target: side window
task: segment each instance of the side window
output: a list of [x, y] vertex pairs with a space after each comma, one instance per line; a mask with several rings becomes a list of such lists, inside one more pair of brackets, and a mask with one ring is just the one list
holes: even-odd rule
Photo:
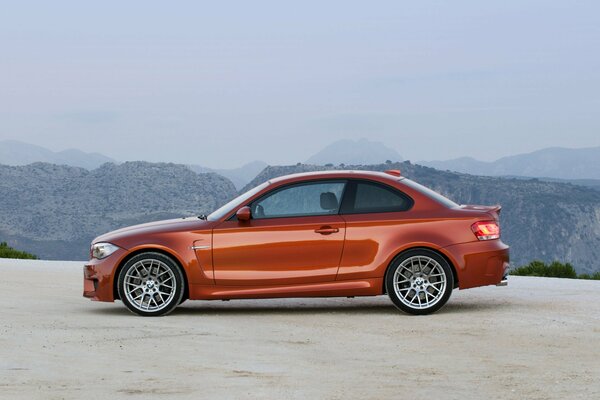
[[377, 183], [356, 181], [352, 185], [352, 190], [350, 191], [348, 201], [342, 212], [348, 214], [355, 213], [369, 213], [388, 212], [407, 211], [412, 205], [412, 200], [407, 196], [393, 188]]
[[254, 202], [251, 206], [252, 218], [257, 219], [283, 217], [327, 215], [338, 213], [345, 185], [345, 181], [322, 181], [318, 182], [303, 183], [289, 186], [277, 190]]

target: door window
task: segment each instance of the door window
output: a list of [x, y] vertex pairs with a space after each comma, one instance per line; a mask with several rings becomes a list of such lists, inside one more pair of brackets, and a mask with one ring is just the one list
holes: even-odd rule
[[338, 213], [345, 185], [345, 181], [321, 181], [319, 182], [313, 182], [297, 184], [278, 189], [255, 202], [251, 205], [252, 217], [258, 219], [284, 217], [329, 215]]

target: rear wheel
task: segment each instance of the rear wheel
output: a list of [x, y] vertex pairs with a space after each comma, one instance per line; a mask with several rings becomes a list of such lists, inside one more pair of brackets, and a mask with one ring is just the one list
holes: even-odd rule
[[129, 310], [136, 314], [143, 316], [158, 316], [168, 314], [182, 301], [184, 290], [182, 272], [176, 263], [169, 257], [161, 253], [147, 252], [135, 256], [128, 261], [121, 270], [118, 279], [118, 289], [120, 298]]
[[452, 292], [454, 279], [451, 267], [445, 259], [435, 252], [425, 249], [414, 249], [406, 252], [398, 256], [391, 264], [386, 275], [386, 286], [387, 292], [395, 306], [407, 313], [418, 315], [428, 314], [438, 310], [446, 304]]

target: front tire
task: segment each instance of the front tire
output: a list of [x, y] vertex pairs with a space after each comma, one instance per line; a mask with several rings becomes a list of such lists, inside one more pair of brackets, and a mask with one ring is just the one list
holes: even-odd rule
[[173, 311], [182, 300], [184, 292], [184, 281], [182, 273], [178, 265], [169, 257], [163, 254], [154, 252], [145, 252], [133, 257], [124, 265], [119, 274], [117, 286], [120, 298], [128, 309], [134, 313], [143, 316], [158, 316], [165, 315]]
[[386, 287], [388, 295], [396, 307], [407, 313], [415, 315], [423, 315], [435, 312], [445, 305], [449, 298], [453, 289], [454, 279], [452, 270], [447, 261], [436, 252], [426, 249], [414, 249], [401, 254], [393, 260], [386, 274]]

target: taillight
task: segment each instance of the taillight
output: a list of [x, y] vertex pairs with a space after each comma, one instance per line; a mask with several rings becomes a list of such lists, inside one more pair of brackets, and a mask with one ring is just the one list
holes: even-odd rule
[[478, 221], [471, 226], [471, 228], [478, 240], [491, 240], [500, 238], [500, 229], [499, 225], [497, 221]]

